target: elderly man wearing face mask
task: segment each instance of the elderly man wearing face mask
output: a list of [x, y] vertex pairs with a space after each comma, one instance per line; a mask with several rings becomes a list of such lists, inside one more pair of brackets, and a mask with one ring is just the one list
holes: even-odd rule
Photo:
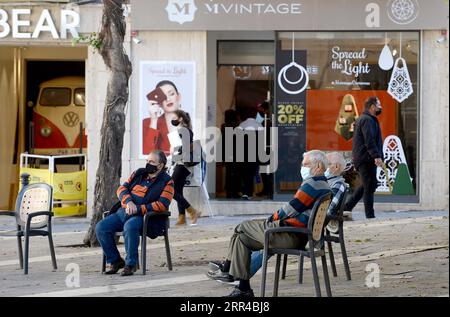
[[[337, 214], [339, 210], [338, 209], [343, 198], [343, 194], [348, 186], [345, 182], [345, 180], [342, 175], [346, 164], [345, 160], [342, 154], [338, 152], [331, 152], [326, 155], [328, 163], [328, 167], [324, 174], [327, 179], [329, 185], [333, 194], [333, 198], [328, 209], [328, 214], [333, 216]], [[328, 229], [333, 233], [337, 232], [338, 228], [338, 221], [334, 220], [330, 220], [328, 224]]]
[[[167, 162], [166, 157], [162, 151], [158, 150], [153, 150], [148, 157], [146, 167], [136, 170], [125, 183], [118, 188], [117, 195], [121, 203], [121, 208], [115, 213], [107, 217], [98, 223], [96, 227], [96, 235], [106, 257], [106, 262], [110, 265], [110, 269], [104, 274], [116, 274], [121, 268], [125, 268], [120, 275], [124, 276], [132, 275], [137, 270], [138, 262], [138, 248], [143, 226], [143, 215], [148, 212], [152, 211], [157, 212], [167, 211], [174, 195], [174, 185], [172, 179], [166, 172], [165, 166]], [[115, 233], [123, 231], [124, 240], [125, 240], [126, 259], [123, 260], [117, 248], [115, 240]]]
[[[326, 157], [323, 152], [317, 150], [314, 150], [304, 153], [301, 170], [303, 182], [293, 198], [268, 219], [244, 221], [235, 228], [234, 232], [229, 245], [227, 259], [222, 263], [218, 264], [218, 269], [207, 273], [207, 276], [211, 279], [225, 282], [229, 282], [235, 280], [239, 280], [239, 284], [228, 297], [253, 297], [254, 293], [250, 286], [250, 279], [254, 273], [258, 270], [260, 265], [252, 265], [252, 251], [258, 251], [264, 249], [264, 240], [265, 230], [269, 228], [274, 228], [282, 226], [303, 227], [307, 226], [311, 209], [318, 198], [330, 192], [330, 188], [324, 175], [325, 170], [327, 166]], [[290, 233], [279, 233], [270, 242], [271, 246], [277, 248], [297, 248], [305, 246], [307, 242], [307, 236]], [[258, 263], [254, 259], [253, 263]]]

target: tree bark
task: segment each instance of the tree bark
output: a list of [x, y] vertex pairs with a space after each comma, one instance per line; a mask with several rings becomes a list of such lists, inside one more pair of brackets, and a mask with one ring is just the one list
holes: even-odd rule
[[97, 169], [94, 195], [93, 214], [89, 230], [84, 238], [84, 243], [89, 246], [97, 246], [98, 242], [95, 233], [96, 224], [102, 219], [103, 212], [109, 209], [117, 199], [116, 191], [120, 183], [123, 142], [125, 127], [125, 108], [128, 101], [129, 89], [128, 84], [132, 69], [131, 63], [123, 47], [126, 25], [122, 7], [123, 0], [104, 0], [102, 27], [99, 37], [101, 42], [99, 52], [110, 72], [108, 81], [101, 133], [101, 143], [98, 169]]

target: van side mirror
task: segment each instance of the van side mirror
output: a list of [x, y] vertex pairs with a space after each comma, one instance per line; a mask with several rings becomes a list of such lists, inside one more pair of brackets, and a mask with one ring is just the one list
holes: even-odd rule
[[34, 107], [34, 103], [32, 101], [28, 101], [27, 104], [27, 106], [31, 108]]

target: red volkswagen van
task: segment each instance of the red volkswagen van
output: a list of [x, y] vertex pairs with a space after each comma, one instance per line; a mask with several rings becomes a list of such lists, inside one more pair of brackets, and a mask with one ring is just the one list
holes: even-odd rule
[[87, 140], [84, 127], [85, 119], [85, 81], [84, 77], [74, 77], [62, 77], [44, 82], [40, 85], [40, 88], [38, 100], [33, 110], [34, 134], [34, 151], [36, 154], [53, 155], [63, 155], [79, 153], [80, 143], [80, 123], [82, 123], [82, 148], [84, 153], [86, 152]]

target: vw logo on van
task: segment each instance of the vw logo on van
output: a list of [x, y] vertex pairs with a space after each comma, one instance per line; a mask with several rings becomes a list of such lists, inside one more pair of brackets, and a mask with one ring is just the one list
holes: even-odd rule
[[70, 111], [71, 112], [67, 112], [63, 117], [63, 122], [66, 126], [71, 127], [73, 127], [78, 124], [79, 120], [79, 116], [74, 112]]

